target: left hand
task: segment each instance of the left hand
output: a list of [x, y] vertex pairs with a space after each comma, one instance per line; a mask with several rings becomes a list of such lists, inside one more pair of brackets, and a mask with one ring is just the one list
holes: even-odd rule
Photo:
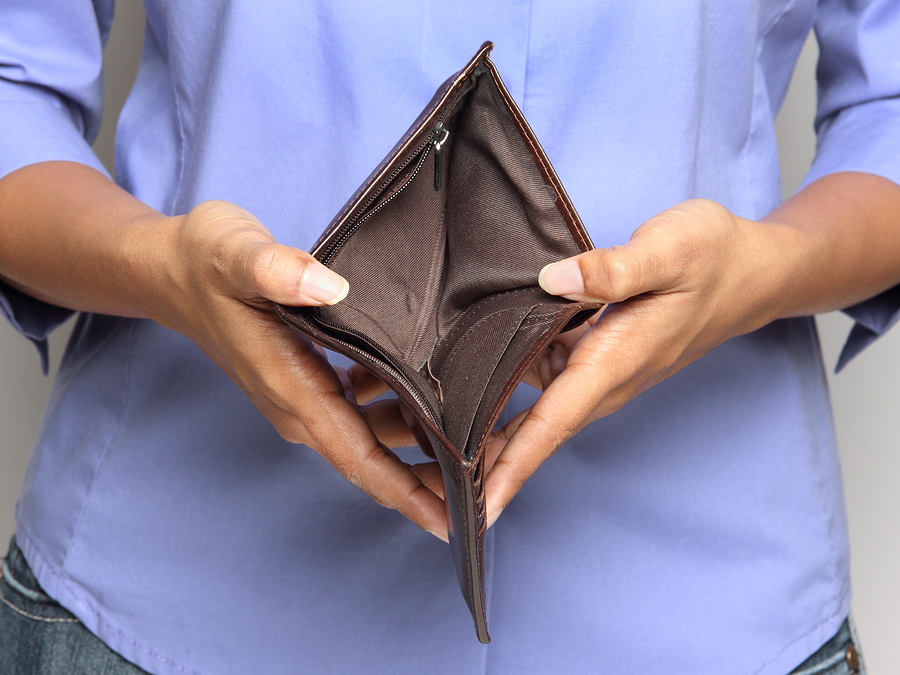
[[779, 265], [773, 258], [770, 236], [778, 236], [778, 225], [741, 219], [710, 200], [691, 200], [664, 211], [640, 226], [626, 245], [594, 250], [549, 266], [541, 273], [541, 284], [548, 292], [574, 300], [599, 301], [611, 305], [577, 330], [558, 336], [525, 380], [544, 390], [538, 401], [497, 432], [488, 460], [496, 459], [485, 483], [489, 526], [537, 468], [567, 440], [589, 423], [619, 409], [634, 397], [688, 365], [727, 339], [759, 328], [778, 316], [771, 298], [778, 286]]
[[[547, 267], [541, 275], [541, 286], [554, 295], [610, 303], [601, 316], [557, 338], [525, 379], [544, 391], [537, 403], [495, 432], [486, 449], [486, 496], [489, 526], [537, 468], [567, 440], [590, 422], [615, 411], [636, 396], [686, 366], [726, 340], [757, 329], [778, 318], [807, 315], [848, 307], [900, 284], [900, 185], [871, 173], [843, 172], [818, 178], [759, 222], [738, 217], [716, 202], [690, 200], [662, 212], [638, 228], [627, 245], [591, 251]], [[439, 471], [433, 463], [416, 465], [411, 469], [435, 494], [443, 495]]]

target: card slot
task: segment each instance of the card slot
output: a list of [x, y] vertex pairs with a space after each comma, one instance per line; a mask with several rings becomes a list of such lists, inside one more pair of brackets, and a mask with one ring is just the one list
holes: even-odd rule
[[494, 372], [525, 317], [530, 313], [533, 307], [529, 305], [506, 307], [480, 317], [456, 340], [444, 363], [439, 367], [441, 388], [444, 398], [443, 405], [444, 431], [448, 439], [459, 449], [466, 447], [476, 415]]
[[497, 363], [485, 388], [482, 401], [490, 401], [492, 405], [482, 405], [475, 411], [471, 425], [471, 431], [462, 452], [469, 459], [475, 458], [488, 427], [499, 413], [498, 407], [505, 404], [504, 391], [518, 369], [523, 365], [523, 361], [532, 349], [545, 335], [555, 320], [556, 312], [547, 313], [541, 310], [545, 308], [536, 307], [524, 318], [500, 359]]

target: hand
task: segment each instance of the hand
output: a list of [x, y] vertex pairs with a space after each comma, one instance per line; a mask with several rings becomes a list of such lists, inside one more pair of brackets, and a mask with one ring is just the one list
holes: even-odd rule
[[574, 331], [558, 336], [526, 380], [545, 390], [533, 407], [521, 413], [496, 434], [495, 445], [503, 445], [486, 481], [488, 521], [491, 525], [528, 478], [563, 443], [590, 422], [618, 410], [629, 401], [731, 337], [756, 329], [776, 317], [768, 300], [771, 253], [766, 240], [777, 231], [777, 226], [740, 219], [715, 202], [696, 200], [679, 204], [644, 223], [625, 246], [594, 250], [549, 266], [541, 272], [541, 284], [548, 292], [571, 299], [610, 303], [605, 311]]
[[353, 394], [358, 394], [364, 403], [376, 394], [379, 386], [356, 369], [337, 373], [322, 354], [278, 319], [273, 310], [273, 301], [297, 306], [339, 302], [346, 290], [346, 282], [301, 251], [280, 245], [255, 217], [230, 202], [204, 202], [183, 216], [167, 217], [118, 187], [104, 175], [84, 165], [70, 162], [42, 162], [21, 168], [0, 179], [0, 278], [26, 294], [53, 304], [83, 311], [152, 319], [185, 335], [201, 347], [239, 386], [286, 440], [308, 443], [352, 482], [382, 504], [396, 509], [423, 528], [446, 540], [446, 520], [442, 502], [385, 446], [413, 443], [396, 405], [382, 402], [359, 408]]
[[302, 251], [277, 244], [270, 233], [251, 214], [228, 202], [205, 202], [186, 214], [168, 221], [172, 254], [168, 268], [167, 301], [152, 299], [149, 316], [190, 338], [233, 379], [285, 439], [313, 447], [352, 483], [381, 504], [396, 509], [420, 526], [446, 541], [446, 521], [442, 502], [384, 444], [415, 444], [411, 434], [398, 434], [398, 429], [407, 430], [395, 403], [382, 402], [360, 409], [354, 395], [354, 379], [364, 400], [379, 390], [360, 370], [333, 370], [323, 353], [281, 321], [274, 312], [274, 301], [292, 306], [334, 304], [347, 294], [347, 282]]

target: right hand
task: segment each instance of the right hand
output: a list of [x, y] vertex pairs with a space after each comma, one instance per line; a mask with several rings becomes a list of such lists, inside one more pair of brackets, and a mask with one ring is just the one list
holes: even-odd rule
[[191, 339], [234, 380], [257, 408], [287, 441], [309, 445], [331, 463], [344, 477], [383, 506], [395, 509], [424, 529], [447, 541], [447, 527], [443, 503], [385, 444], [401, 445], [408, 434], [395, 403], [360, 409], [354, 397], [351, 381], [361, 374], [336, 372], [312, 343], [289, 327], [275, 314], [273, 302], [293, 306], [316, 306], [340, 301], [347, 293], [346, 280], [321, 265], [306, 252], [278, 244], [270, 233], [253, 215], [229, 202], [204, 202], [183, 216], [167, 219], [167, 249], [173, 251], [163, 273], [170, 287], [148, 298], [145, 310], [154, 319]]

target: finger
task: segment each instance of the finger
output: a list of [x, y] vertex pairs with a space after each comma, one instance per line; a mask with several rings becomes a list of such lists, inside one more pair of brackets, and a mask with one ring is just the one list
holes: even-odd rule
[[545, 349], [541, 356], [536, 362], [536, 368], [531, 370], [536, 373], [539, 379], [537, 387], [541, 390], [545, 390], [550, 384], [565, 368], [568, 359], [569, 349], [565, 343], [555, 340]]
[[[448, 530], [444, 507], [440, 497], [433, 491], [433, 485], [426, 485], [413, 471], [382, 444], [378, 444], [364, 456], [359, 468], [344, 475], [355, 485], [371, 496], [379, 503], [387, 507], [396, 509], [423, 529], [446, 542], [448, 538]], [[381, 487], [389, 489], [377, 490], [373, 489], [376, 483]], [[384, 495], [388, 496], [390, 501], [383, 500]]]
[[[488, 475], [485, 483], [487, 521], [489, 526], [495, 522], [500, 513], [519, 491], [529, 477], [570, 437], [576, 433], [595, 408], [594, 398], [582, 383], [583, 379], [574, 375], [571, 369], [567, 369], [549, 386], [532, 408], [521, 413], [508, 422], [494, 441], [501, 450]], [[508, 434], [509, 440], [504, 442], [502, 437]]]
[[443, 479], [439, 464], [435, 462], [420, 463], [412, 466], [411, 470], [422, 482], [425, 486], [433, 492], [442, 500], [445, 498]]
[[[330, 424], [329, 445], [322, 445], [319, 433], [315, 434], [320, 446], [324, 448], [321, 454], [350, 482], [373, 498], [379, 504], [396, 510], [425, 530], [446, 541], [447, 527], [445, 512], [441, 501], [390, 449], [380, 442], [361, 417], [345, 409], [340, 423], [350, 428], [347, 434], [335, 434], [338, 428]], [[337, 408], [351, 405], [342, 396], [332, 404]], [[367, 437], [363, 444], [347, 441], [350, 436], [358, 438]]]
[[[356, 399], [354, 390], [346, 369], [338, 366], [333, 366], [334, 369], [343, 387], [345, 398], [358, 408], [358, 403]], [[313, 345], [321, 354], [327, 361], [327, 356], [324, 352], [318, 345]]]
[[419, 420], [416, 416], [404, 402], [399, 401], [400, 410], [406, 424], [413, 434], [420, 448], [424, 454], [432, 459], [436, 459], [435, 453], [431, 443]]
[[357, 401], [364, 405], [390, 390], [389, 386], [379, 378], [364, 367], [358, 364], [353, 364], [348, 368], [347, 372], [354, 389]]
[[540, 390], [546, 389], [549, 385], [564, 369], [567, 363], [569, 354], [582, 335], [595, 325], [605, 307], [596, 312], [583, 323], [576, 327], [558, 335], [535, 361], [525, 374], [522, 381]]
[[552, 382], [530, 410], [513, 418], [499, 432], [509, 438], [486, 481], [488, 522], [492, 522], [537, 468], [565, 442], [587, 424], [620, 408], [627, 402], [707, 351], [703, 349], [686, 351], [680, 340], [688, 329], [679, 323], [679, 317], [691, 317], [690, 311], [658, 312], [659, 304], [682, 306], [684, 295], [649, 295], [634, 301], [613, 306], [606, 317], [581, 335], [570, 352], [566, 367]]
[[545, 266], [539, 274], [539, 283], [544, 290], [551, 294], [565, 297], [571, 300], [616, 303], [644, 293], [669, 289], [681, 275], [685, 267], [684, 255], [676, 234], [667, 234], [662, 227], [645, 228], [644, 234], [639, 229], [626, 245], [594, 250]]
[[344, 278], [321, 264], [305, 251], [270, 242], [255, 242], [246, 245], [246, 250], [241, 257], [244, 261], [243, 269], [239, 271], [241, 282], [267, 300], [291, 306], [333, 305], [345, 298], [349, 290], [348, 282]]
[[515, 432], [530, 412], [532, 408], [526, 408], [518, 413], [501, 427], [491, 432], [490, 441], [499, 440], [506, 442], [513, 436]]
[[[322, 355], [312, 347], [309, 341], [297, 339], [286, 325], [273, 322], [268, 332], [287, 332], [282, 340], [266, 342], [270, 356], [263, 365], [263, 373], [252, 376], [246, 374], [235, 379], [287, 440], [309, 444], [349, 481], [384, 506], [397, 510], [422, 528], [441, 538], [446, 537], [446, 517], [442, 502], [381, 442], [363, 418], [357, 406], [345, 397], [346, 385]], [[246, 345], [253, 354], [254, 331], [245, 331]]]
[[417, 445], [417, 440], [407, 424], [401, 412], [400, 402], [396, 399], [388, 399], [375, 402], [360, 408], [361, 415], [381, 443], [390, 448], [403, 447], [409, 447]]

